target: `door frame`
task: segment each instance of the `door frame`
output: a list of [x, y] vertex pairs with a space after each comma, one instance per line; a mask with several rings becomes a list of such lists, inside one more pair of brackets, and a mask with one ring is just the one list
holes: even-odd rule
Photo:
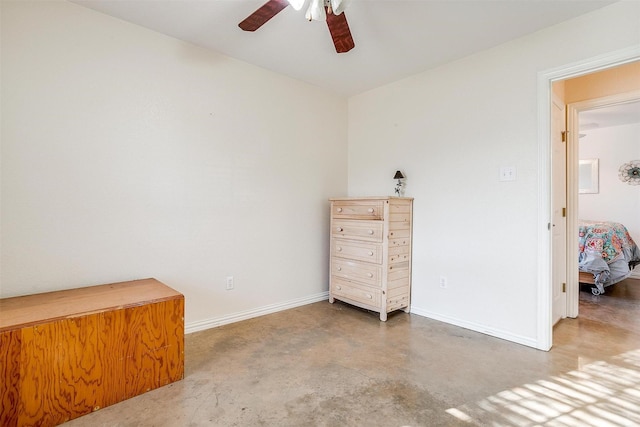
[[[566, 120], [566, 102], [556, 94], [552, 92], [551, 109], [551, 127], [550, 131], [551, 159], [551, 228], [551, 252], [552, 263], [551, 267], [552, 281], [551, 287], [552, 299], [551, 311], [552, 315], [552, 326], [567, 316], [567, 294], [563, 286], [567, 281], [567, 271], [568, 267], [567, 256], [567, 235], [568, 219], [566, 214], [568, 190], [568, 186], [564, 184], [564, 188], [559, 184], [563, 182], [567, 185], [567, 164], [568, 148], [566, 139], [562, 138], [562, 133], [566, 134], [568, 130]], [[561, 125], [556, 124], [556, 108], [560, 108], [561, 117], [557, 118], [561, 120]], [[559, 147], [553, 147], [560, 142], [563, 152], [557, 153]], [[558, 262], [563, 257], [566, 262]], [[560, 159], [564, 164], [557, 164]], [[558, 205], [554, 202], [562, 200]], [[560, 273], [560, 278], [555, 274]], [[558, 244], [563, 245], [559, 249]], [[559, 159], [554, 158], [559, 155]], [[559, 313], [560, 317], [555, 316]]]
[[[567, 105], [567, 128], [568, 132], [567, 149], [567, 242], [578, 242], [578, 219], [579, 198], [578, 189], [579, 131], [579, 114], [584, 111], [632, 102], [640, 101], [640, 89], [613, 95], [585, 100]], [[567, 317], [577, 317], [579, 311], [578, 248], [576, 244], [567, 246]]]
[[537, 348], [545, 351], [550, 349], [553, 343], [552, 304], [552, 257], [551, 220], [552, 216], [551, 207], [552, 186], [551, 173], [551, 110], [552, 106], [551, 87], [553, 82], [567, 79], [629, 63], [640, 59], [640, 46], [633, 46], [581, 61], [565, 65], [538, 73], [537, 91], [538, 103], [538, 214], [537, 225], [538, 232], [537, 265]]

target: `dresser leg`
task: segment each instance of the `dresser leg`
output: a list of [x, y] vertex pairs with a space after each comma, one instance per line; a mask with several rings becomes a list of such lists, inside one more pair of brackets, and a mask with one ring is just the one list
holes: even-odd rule
[[380, 320], [384, 322], [385, 321], [387, 320], [387, 313], [385, 312], [381, 312], [380, 315]]
[[402, 310], [405, 312], [406, 313], [410, 313], [410, 306], [408, 306]]
[[334, 302], [334, 298], [331, 296], [329, 296], [329, 301], [332, 305]]

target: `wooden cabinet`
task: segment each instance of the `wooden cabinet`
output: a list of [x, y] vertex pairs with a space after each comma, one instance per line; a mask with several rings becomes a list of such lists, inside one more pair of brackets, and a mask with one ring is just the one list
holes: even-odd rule
[[380, 313], [380, 320], [386, 321], [387, 313], [399, 309], [409, 312], [411, 287], [412, 213], [413, 198], [385, 197], [371, 197], [367, 198], [330, 198], [331, 205], [330, 284], [330, 303], [336, 299]]
[[4, 299], [0, 299], [0, 425], [4, 427], [33, 425], [53, 426], [183, 378], [184, 374], [184, 296], [154, 279], [140, 280]]

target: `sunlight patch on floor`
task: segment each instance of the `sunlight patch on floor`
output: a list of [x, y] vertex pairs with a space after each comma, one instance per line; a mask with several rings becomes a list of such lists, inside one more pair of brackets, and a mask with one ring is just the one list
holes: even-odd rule
[[529, 384], [524, 384], [488, 397], [474, 404], [448, 409], [447, 413], [459, 420], [475, 424], [498, 426], [576, 426], [615, 427], [640, 425], [640, 348], [613, 357], [611, 362], [597, 361], [583, 365], [580, 369]]

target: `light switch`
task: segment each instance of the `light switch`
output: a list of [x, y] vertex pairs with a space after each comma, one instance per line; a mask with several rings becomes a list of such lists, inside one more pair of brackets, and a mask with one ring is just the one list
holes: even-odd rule
[[500, 167], [500, 181], [515, 181], [516, 179], [516, 168], [511, 166]]

